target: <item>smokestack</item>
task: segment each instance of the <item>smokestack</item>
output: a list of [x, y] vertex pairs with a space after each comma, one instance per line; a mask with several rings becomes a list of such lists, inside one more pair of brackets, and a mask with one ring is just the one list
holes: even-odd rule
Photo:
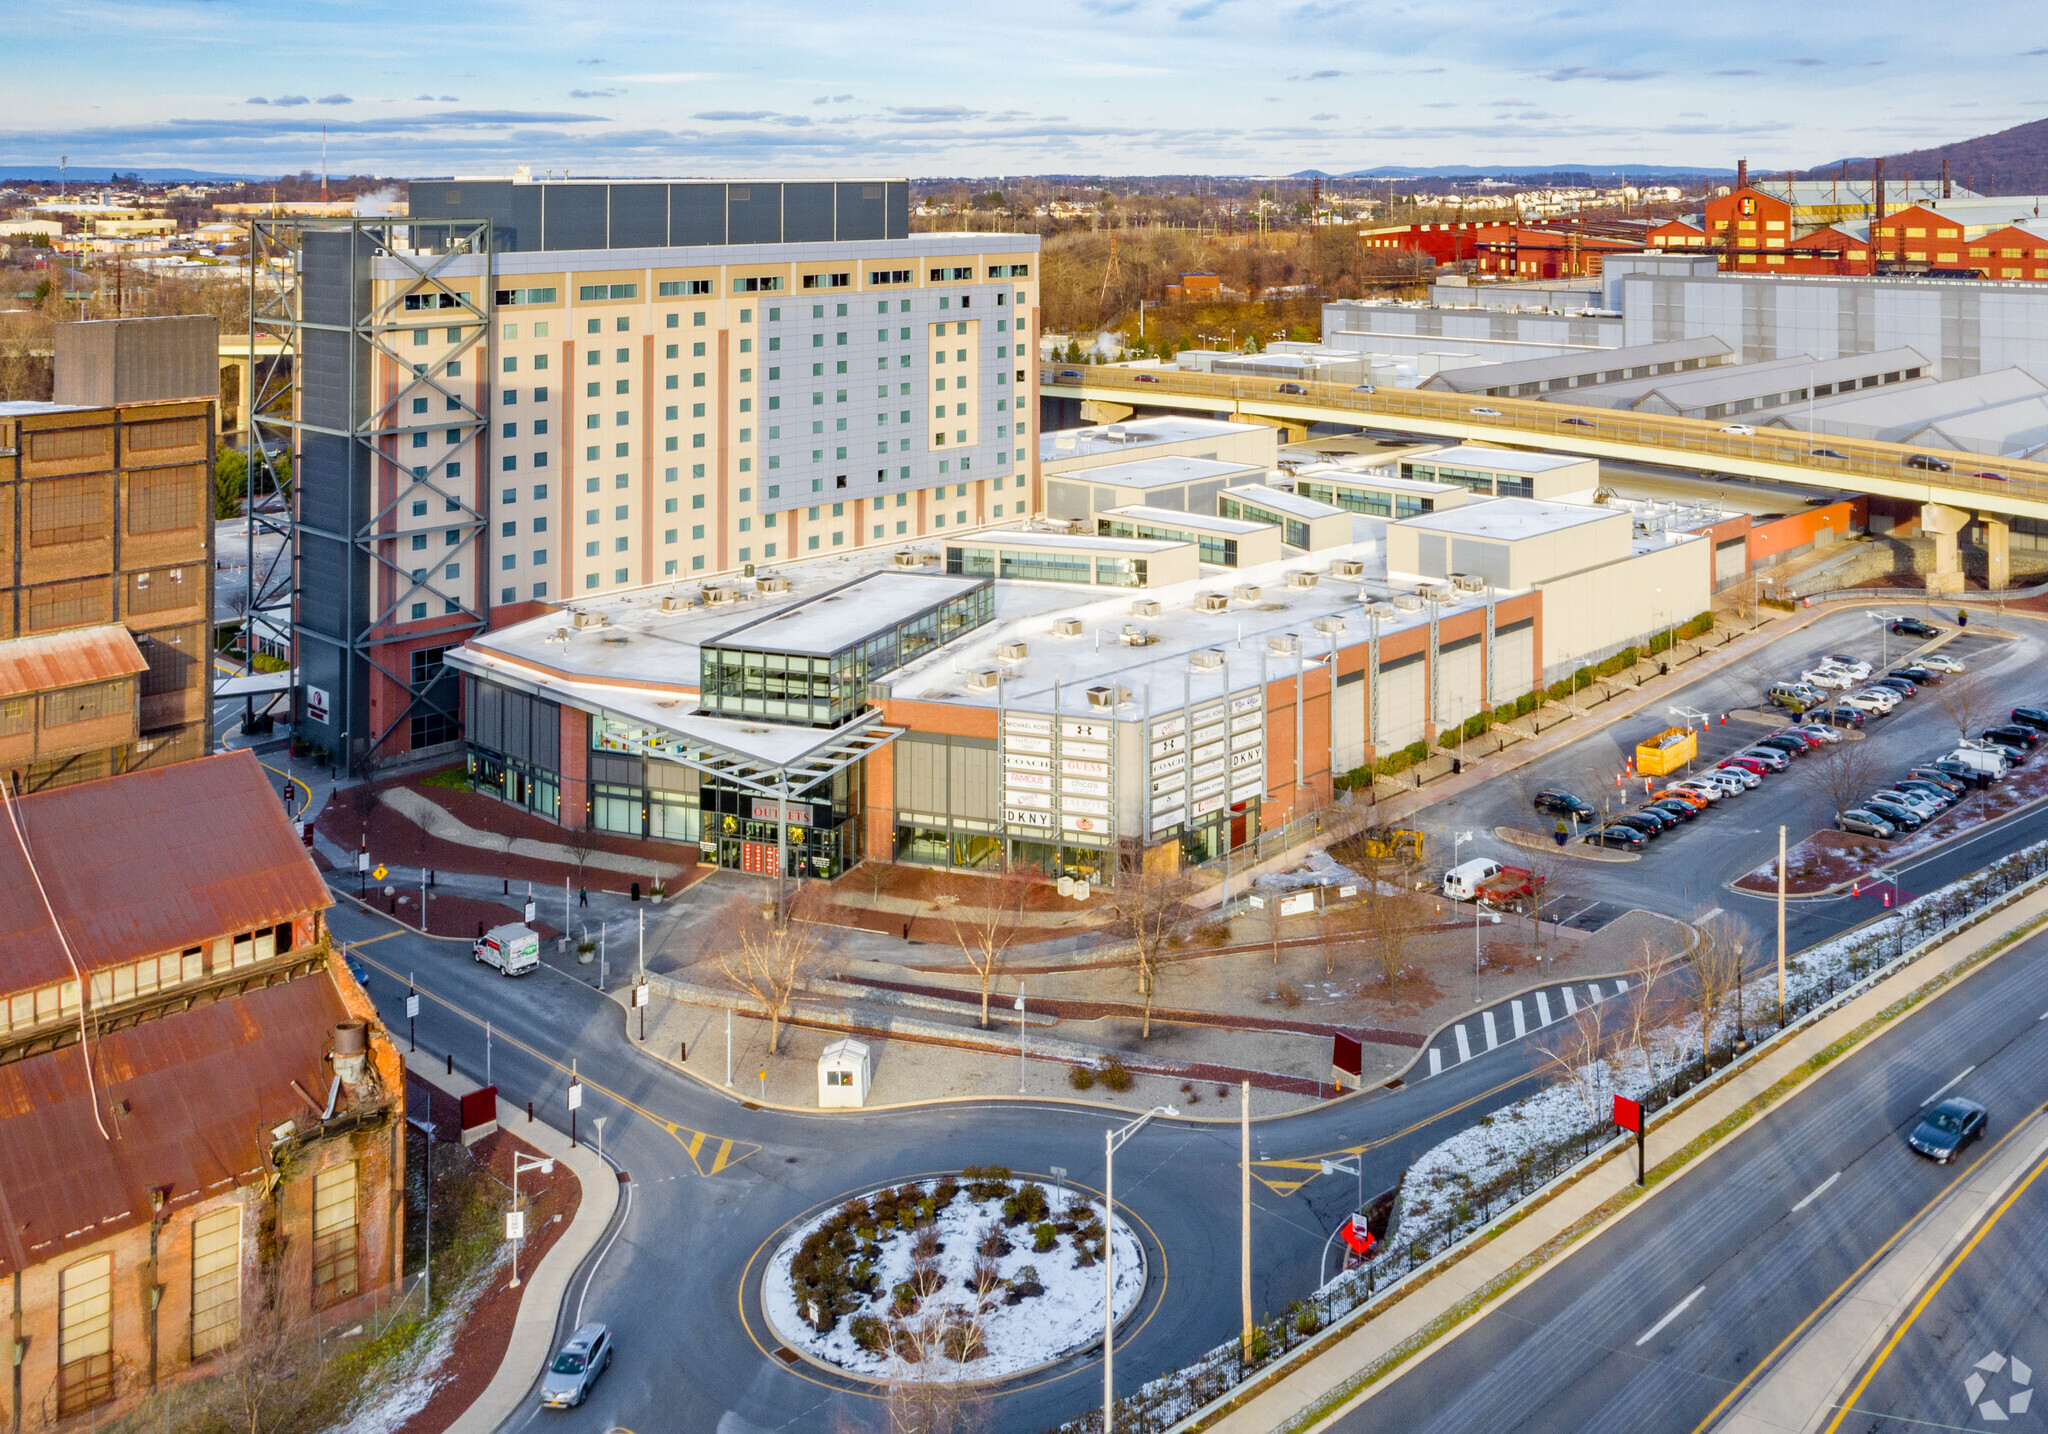
[[1747, 187], [1748, 183], [1747, 160], [1743, 158], [1738, 160], [1735, 186], [1737, 190]]
[[1941, 171], [1941, 195], [1944, 200], [1949, 199], [1951, 195], [1950, 160], [1945, 155], [1942, 160]]

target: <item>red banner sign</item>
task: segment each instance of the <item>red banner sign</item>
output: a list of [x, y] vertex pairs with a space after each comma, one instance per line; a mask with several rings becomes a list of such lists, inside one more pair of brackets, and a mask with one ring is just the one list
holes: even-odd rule
[[1365, 1216], [1361, 1213], [1353, 1215], [1340, 1230], [1341, 1238], [1352, 1251], [1361, 1256], [1368, 1254], [1376, 1242], [1366, 1224]]
[[1613, 1122], [1621, 1128], [1638, 1133], [1642, 1131], [1643, 1108], [1639, 1102], [1616, 1094], [1613, 1100]]

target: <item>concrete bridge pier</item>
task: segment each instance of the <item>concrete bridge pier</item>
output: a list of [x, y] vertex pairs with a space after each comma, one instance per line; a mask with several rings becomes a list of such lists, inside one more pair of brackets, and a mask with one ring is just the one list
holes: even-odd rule
[[1929, 593], [1959, 592], [1965, 586], [1958, 551], [1958, 537], [1972, 517], [1971, 511], [1930, 502], [1922, 505], [1921, 527], [1935, 542], [1935, 561], [1933, 571], [1926, 576], [1925, 586]]
[[1982, 526], [1987, 557], [1987, 585], [1990, 590], [2003, 591], [2010, 585], [2010, 518], [2001, 515], [1981, 512], [1976, 516]]

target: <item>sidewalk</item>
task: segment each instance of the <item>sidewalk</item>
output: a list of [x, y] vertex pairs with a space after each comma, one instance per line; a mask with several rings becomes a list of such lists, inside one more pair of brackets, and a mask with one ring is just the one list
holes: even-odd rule
[[1948, 1258], [2048, 1151], [2048, 1116], [2037, 1113], [2019, 1126], [1995, 1152], [1912, 1226], [1897, 1246], [1862, 1277], [1717, 1426], [1728, 1434], [1779, 1434], [1823, 1428], [1853, 1380]]
[[2048, 918], [2048, 892], [2036, 891], [1910, 963], [1860, 996], [1782, 1041], [1747, 1065], [1719, 1076], [1662, 1119], [1652, 1135], [1651, 1185], [1641, 1192], [1621, 1145], [1571, 1182], [1467, 1238], [1429, 1278], [1335, 1326], [1328, 1340], [1307, 1345], [1276, 1367], [1257, 1391], [1220, 1416], [1197, 1413], [1174, 1427], [1177, 1432], [1199, 1427], [1220, 1434], [1258, 1434], [1322, 1427], [1362, 1403], [1418, 1353], [1487, 1315], [1527, 1278], [1656, 1195], [1696, 1160], [1826, 1068], [1808, 1061], [1839, 1043], [1838, 1060], [1883, 1028], [1886, 1012], [1976, 968], [1978, 954]]
[[[571, 1147], [568, 1137], [543, 1122], [522, 1120], [500, 1102], [501, 1129], [566, 1167], [580, 1182], [581, 1198], [569, 1227], [527, 1277], [509, 1343], [497, 1371], [481, 1395], [448, 1428], [447, 1434], [490, 1434], [521, 1407], [553, 1349], [556, 1326], [571, 1279], [610, 1224], [619, 1201], [620, 1180], [608, 1163], [601, 1163], [587, 1144]], [[429, 1056], [414, 1052], [405, 1056], [408, 1075], [458, 1098], [480, 1088], [461, 1073], [451, 1074]]]

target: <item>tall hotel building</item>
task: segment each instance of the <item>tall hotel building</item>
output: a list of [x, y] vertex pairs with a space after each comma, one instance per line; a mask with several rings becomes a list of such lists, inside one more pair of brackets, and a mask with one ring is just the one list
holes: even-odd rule
[[907, 181], [542, 181], [526, 177], [413, 183], [407, 219], [306, 231], [298, 261], [301, 734], [353, 762], [453, 743], [461, 734], [457, 682], [441, 658], [470, 637], [569, 602], [1012, 521], [1039, 509], [1035, 412], [1038, 238], [1024, 234], [909, 233]]

